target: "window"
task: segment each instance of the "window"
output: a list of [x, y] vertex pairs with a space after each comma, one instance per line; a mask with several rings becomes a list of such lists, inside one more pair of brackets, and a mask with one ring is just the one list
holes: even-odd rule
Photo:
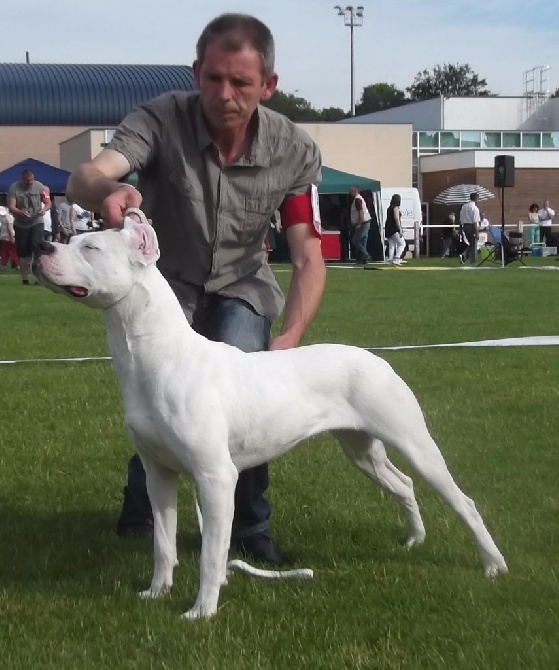
[[559, 132], [543, 132], [542, 135], [542, 148], [559, 148]]
[[522, 134], [522, 148], [541, 148], [541, 134], [536, 132], [526, 132]]
[[460, 148], [460, 136], [459, 132], [444, 131], [440, 133], [440, 144], [441, 148]]
[[503, 145], [502, 143], [503, 148], [517, 148], [521, 147], [521, 134], [518, 132], [503, 132]]
[[419, 132], [419, 148], [438, 148], [439, 144], [439, 132]]
[[461, 131], [461, 148], [481, 148], [481, 133], [478, 131]]
[[482, 135], [482, 143], [485, 148], [500, 148], [502, 141], [501, 132], [483, 132]]

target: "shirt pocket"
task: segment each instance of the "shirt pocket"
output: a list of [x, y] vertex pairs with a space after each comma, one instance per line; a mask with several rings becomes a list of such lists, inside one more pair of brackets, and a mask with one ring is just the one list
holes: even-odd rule
[[254, 238], [260, 232], [263, 234], [267, 232], [270, 225], [271, 219], [275, 211], [281, 203], [281, 197], [264, 196], [259, 198], [245, 198], [243, 234], [245, 238]]

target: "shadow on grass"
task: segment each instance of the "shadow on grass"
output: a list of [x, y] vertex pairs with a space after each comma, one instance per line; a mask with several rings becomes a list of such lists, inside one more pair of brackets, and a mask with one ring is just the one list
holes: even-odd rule
[[[116, 515], [111, 511], [81, 511], [41, 512], [10, 509], [10, 504], [3, 500], [0, 504], [0, 510], [3, 541], [0, 551], [0, 563], [2, 567], [2, 581], [5, 588], [11, 584], [20, 588], [25, 585], [34, 590], [55, 590], [59, 592], [63, 583], [69, 595], [77, 587], [83, 594], [89, 587], [98, 594], [99, 583], [108, 580], [112, 582], [124, 582], [134, 589], [146, 586], [145, 579], [150, 575], [153, 558], [153, 541], [149, 538], [122, 539], [116, 535]], [[198, 560], [200, 544], [198, 532], [179, 532], [177, 540], [178, 553], [186, 562]]]

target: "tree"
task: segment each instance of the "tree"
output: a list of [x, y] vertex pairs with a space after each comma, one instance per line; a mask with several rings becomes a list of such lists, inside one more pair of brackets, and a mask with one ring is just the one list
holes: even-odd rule
[[349, 113], [345, 112], [340, 108], [333, 107], [329, 107], [323, 109], [319, 111], [320, 118], [319, 120], [323, 122], [335, 122], [348, 117]]
[[431, 72], [426, 70], [417, 73], [413, 82], [406, 90], [410, 95], [412, 101], [425, 100], [441, 95], [454, 96], [488, 96], [493, 94], [485, 88], [487, 84], [486, 79], [480, 79], [468, 64], [454, 64], [446, 63], [442, 65], [436, 65]]
[[308, 101], [291, 93], [284, 93], [277, 88], [270, 99], [261, 104], [284, 115], [292, 121], [297, 122], [311, 122], [320, 120], [320, 112], [314, 109]]
[[400, 106], [406, 102], [406, 97], [405, 92], [397, 88], [392, 84], [383, 82], [365, 87], [363, 90], [360, 102], [356, 106], [356, 115], [360, 115], [380, 111], [394, 107]]

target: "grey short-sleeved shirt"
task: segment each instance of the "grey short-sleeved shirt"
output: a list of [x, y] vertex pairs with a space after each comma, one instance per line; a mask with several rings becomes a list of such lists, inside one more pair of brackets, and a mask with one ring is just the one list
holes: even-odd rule
[[318, 147], [308, 135], [285, 117], [261, 106], [257, 109], [257, 130], [250, 151], [235, 164], [223, 166], [203, 118], [199, 94], [176, 91], [164, 94], [141, 106], [128, 115], [117, 129], [108, 147], [121, 153], [139, 175], [138, 187], [143, 197], [142, 209], [153, 222], [160, 243], [161, 257], [158, 265], [176, 292], [185, 310], [192, 309], [201, 290], [243, 299], [272, 321], [281, 311], [284, 300], [273, 274], [266, 262], [264, 242], [272, 216], [287, 196], [303, 194], [320, 181], [321, 156]]
[[42, 199], [45, 186], [40, 182], [34, 180], [32, 184], [28, 186], [22, 181], [18, 181], [11, 184], [8, 193], [8, 202], [11, 198], [15, 198], [16, 206], [18, 209], [27, 210], [30, 215], [28, 218], [22, 218], [18, 216], [14, 216], [14, 225], [20, 227], [30, 227], [36, 224], [43, 224], [42, 207]]

